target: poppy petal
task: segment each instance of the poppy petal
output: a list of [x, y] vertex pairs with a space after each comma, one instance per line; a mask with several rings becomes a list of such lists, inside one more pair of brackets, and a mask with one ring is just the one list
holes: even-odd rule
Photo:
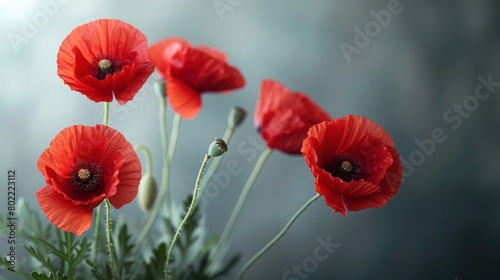
[[391, 156], [393, 161], [391, 166], [387, 170], [385, 174], [383, 179], [381, 180], [379, 184], [382, 190], [387, 193], [393, 196], [398, 193], [400, 184], [401, 185], [402, 181], [403, 169], [399, 154], [395, 148], [391, 147], [386, 147], [391, 154]]
[[388, 195], [384, 193], [376, 193], [366, 197], [344, 197], [344, 201], [346, 206], [348, 210], [352, 211], [356, 211], [363, 210], [369, 208], [378, 208], [383, 207], [392, 196]]
[[118, 179], [120, 183], [120, 187], [116, 189], [116, 194], [110, 197], [110, 203], [117, 209], [118, 209], [134, 200], [138, 192], [138, 185], [141, 178], [140, 172], [138, 177], [137, 174], [137, 164], [131, 161], [127, 161], [120, 166], [120, 170], [118, 174]]
[[222, 62], [227, 62], [227, 58], [226, 54], [216, 49], [208, 47], [209, 46], [199, 46], [196, 48], [200, 51], [205, 53]]
[[[120, 104], [124, 104], [132, 99], [154, 70], [154, 66], [148, 59], [148, 46], [146, 37], [136, 28], [119, 20], [107, 19], [102, 19], [87, 23], [76, 28], [65, 38], [60, 47], [57, 58], [58, 74], [71, 89], [79, 92], [95, 102], [109, 102], [113, 100], [113, 93]], [[109, 60], [113, 68], [112, 72], [101, 72], [98, 65], [101, 60]]]
[[[349, 116], [319, 123], [310, 128], [301, 150], [308, 165], [315, 179], [315, 188], [318, 193], [325, 196], [325, 201], [336, 211], [341, 210], [344, 205], [348, 210], [355, 211], [370, 208], [376, 208], [384, 206], [398, 191], [402, 180], [402, 167], [398, 152], [391, 146], [393, 142], [390, 136], [379, 126], [368, 119], [357, 116], [349, 115]], [[339, 157], [348, 159], [355, 167], [349, 170], [336, 171], [336, 163], [331, 164]], [[341, 178], [355, 178], [348, 182], [332, 175], [343, 171], [346, 176]], [[339, 196], [343, 199], [341, 204]]]
[[149, 49], [149, 57], [150, 61], [154, 64], [161, 78], [164, 78], [164, 74], [167, 70], [168, 65], [168, 61], [164, 59], [164, 51], [170, 44], [177, 43], [189, 46], [189, 42], [178, 38], [171, 38], [164, 40], [160, 41], [152, 45]]
[[[272, 148], [281, 143], [284, 147], [291, 144], [286, 142], [292, 142], [293, 145], [293, 139], [288, 139], [287, 134], [293, 133], [292, 127], [297, 127], [303, 125], [299, 116], [295, 115], [294, 112], [285, 108], [278, 109], [280, 110], [271, 111], [266, 113], [263, 118], [261, 127], [260, 132], [265, 140], [268, 141], [268, 146]], [[285, 144], [281, 142], [285, 141]]]
[[[90, 75], [88, 69], [92, 69], [94, 67], [84, 56], [79, 48], [75, 46], [72, 50], [71, 59], [67, 58], [68, 55], [66, 51], [61, 50], [58, 59], [58, 74], [69, 87], [74, 91], [76, 91], [86, 96], [91, 100], [95, 102], [111, 102], [113, 98], [110, 82], [104, 82], [100, 83], [96, 78]], [[63, 44], [68, 44], [67, 42], [63, 42]]]
[[257, 128], [260, 126], [264, 116], [264, 112], [269, 112], [278, 107], [283, 101], [290, 93], [288, 89], [280, 83], [276, 81], [272, 80], [264, 80], [262, 83], [259, 96], [256, 107], [254, 117], [254, 124]]
[[46, 176], [45, 171], [45, 166], [49, 166], [56, 173], [61, 177], [65, 178], [69, 178], [68, 174], [72, 171], [73, 166], [77, 159], [76, 158], [79, 150], [78, 143], [74, 137], [74, 135], [82, 134], [83, 126], [71, 126], [73, 127], [66, 128], [59, 132], [57, 136], [50, 142], [49, 148], [46, 149], [39, 158], [37, 165], [38, 170], [44, 175], [46, 181], [51, 177]]
[[[139, 159], [133, 147], [120, 132], [105, 125], [98, 125], [94, 127], [75, 125], [61, 131], [51, 142], [49, 148], [42, 153], [38, 162], [37, 167], [44, 177], [47, 185], [37, 192], [37, 197], [44, 212], [52, 223], [60, 228], [80, 234], [90, 227], [92, 213], [92, 209], [101, 203], [105, 198], [109, 198], [116, 209], [130, 202], [135, 198], [142, 173]], [[82, 215], [84, 222], [80, 228], [72, 224], [69, 220], [74, 220], [79, 223], [74, 216]], [[64, 215], [60, 215], [58, 209], [69, 212]], [[74, 213], [70, 213], [69, 208], [74, 208]]]
[[353, 211], [362, 210], [368, 208], [379, 208], [384, 206], [393, 196], [397, 194], [402, 181], [402, 176], [403, 170], [399, 156], [398, 152], [392, 147], [387, 147], [392, 156], [393, 161], [391, 166], [387, 170], [384, 177], [379, 184], [381, 191], [370, 195], [365, 197], [345, 197], [344, 200], [346, 205], [349, 210]]
[[315, 183], [315, 188], [317, 193], [323, 196], [324, 196], [325, 203], [330, 207], [336, 212], [338, 212], [342, 213], [342, 215], [346, 216], [346, 209], [343, 198], [342, 196], [335, 193], [329, 190], [328, 186], [324, 186], [318, 183]]
[[164, 51], [164, 59], [169, 62], [170, 74], [183, 81], [195, 90], [199, 92], [218, 91], [228, 90], [242, 87], [245, 83], [244, 79], [239, 70], [216, 58], [211, 55], [197, 49], [191, 48], [188, 45], [178, 42], [170, 44]]
[[370, 182], [377, 184], [382, 180], [386, 171], [393, 162], [392, 156], [380, 138], [375, 138], [370, 134], [359, 140], [356, 144], [352, 145], [348, 153], [361, 162], [362, 168], [362, 172], [361, 177]]
[[46, 172], [47, 176], [51, 176], [51, 179], [46, 183], [53, 187], [53, 190], [63, 196], [65, 200], [70, 201], [75, 205], [85, 205], [98, 204], [103, 201], [106, 197], [105, 193], [98, 194], [90, 192], [83, 192], [79, 191], [72, 186], [69, 182], [69, 178], [62, 178], [57, 175], [50, 167], [46, 167]]
[[[97, 125], [96, 128], [106, 134], [109, 140], [106, 151], [103, 158], [107, 158], [114, 159], [113, 166], [114, 164], [116, 172], [113, 177], [114, 181], [109, 183], [113, 187], [108, 194], [111, 203], [116, 209], [120, 208], [124, 205], [129, 203], [136, 197], [140, 180], [142, 176], [142, 168], [138, 157], [133, 147], [125, 138], [122, 134], [115, 130], [110, 130], [108, 126], [101, 125]], [[119, 155], [115, 155], [116, 151], [120, 151]]]
[[313, 174], [316, 174], [320, 169], [318, 166], [319, 162], [319, 158], [317, 152], [319, 148], [319, 142], [317, 138], [309, 137], [303, 141], [303, 144], [301, 148], [301, 152], [303, 153], [306, 163], [310, 169]]
[[310, 127], [322, 121], [330, 119], [329, 115], [316, 104], [306, 95], [300, 92], [292, 93], [285, 87], [278, 82], [271, 80], [264, 80], [262, 84], [256, 108], [254, 122], [263, 138], [265, 139], [269, 148], [273, 149], [277, 149], [290, 154], [299, 154], [303, 140], [307, 137], [307, 133]]
[[380, 191], [379, 186], [367, 181], [363, 180], [359, 180], [347, 182], [340, 179], [341, 178], [334, 177], [326, 171], [320, 168], [320, 172], [314, 174], [314, 175], [319, 184], [325, 186], [329, 186], [328, 188], [333, 192], [340, 195], [345, 196], [367, 196]]
[[319, 137], [321, 148], [322, 146], [321, 154], [339, 154], [351, 150], [355, 150], [350, 146], [356, 145], [357, 141], [369, 133], [375, 138], [380, 138], [385, 145], [389, 146], [393, 146], [393, 140], [385, 130], [370, 120], [366, 118], [358, 116], [348, 115], [349, 116], [336, 119], [330, 122], [321, 124], [310, 131], [310, 137]]
[[362, 116], [349, 115], [343, 119], [345, 130], [345, 134], [350, 136], [350, 138], [354, 139], [358, 139], [362, 136], [367, 134], [371, 134], [374, 138], [379, 138], [383, 141], [385, 145], [390, 146], [394, 146], [394, 142], [388, 133], [380, 126], [374, 122]]
[[262, 123], [260, 131], [263, 138], [267, 141], [267, 145], [269, 148], [281, 150], [291, 154], [300, 154], [300, 151], [303, 139], [307, 136], [307, 130], [311, 125], [304, 122], [304, 120], [292, 110], [284, 108], [280, 108], [265, 114]]
[[[120, 105], [123, 105], [134, 98], [136, 94], [142, 87], [145, 83], [149, 77], [154, 71], [154, 65], [148, 62], [149, 63], [135, 63], [129, 66], [124, 66], [131, 68], [107, 77], [110, 77], [114, 80], [113, 83], [119, 85], [127, 85], [124, 88], [116, 87], [113, 92], [117, 101]], [[131, 81], [133, 82], [126, 82]]]
[[50, 221], [59, 228], [65, 231], [74, 233], [79, 236], [91, 227], [93, 208], [97, 205], [76, 206], [70, 201], [66, 200], [63, 196], [53, 190], [52, 186], [46, 186], [36, 191], [36, 195], [42, 210]]
[[226, 55], [222, 52], [218, 50], [204, 46], [196, 47], [192, 47], [189, 42], [176, 38], [169, 38], [154, 44], [149, 50], [149, 56], [159, 72], [159, 75], [166, 80], [166, 94], [174, 111], [184, 118], [194, 118], [198, 113], [202, 105], [201, 94], [205, 92], [217, 92], [225, 95], [230, 90], [244, 86], [245, 81], [238, 69], [228, 64]]
[[133, 52], [137, 53], [136, 59], [144, 61], [149, 57], [147, 51], [148, 45], [146, 36], [139, 30], [133, 26], [120, 20], [114, 19], [99, 19], [79, 26], [70, 33], [63, 42], [64, 47], [75, 46], [79, 47], [87, 60], [92, 61], [98, 54], [102, 58], [111, 55], [120, 58], [127, 58]]
[[199, 93], [197, 92], [191, 87], [182, 81], [172, 76], [168, 76], [166, 86], [168, 100], [174, 111], [182, 117], [187, 119], [191, 119], [195, 117], [201, 109], [202, 105], [202, 99]]

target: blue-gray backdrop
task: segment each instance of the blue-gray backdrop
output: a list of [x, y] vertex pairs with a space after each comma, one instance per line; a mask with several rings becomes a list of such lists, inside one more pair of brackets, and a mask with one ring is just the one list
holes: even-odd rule
[[[60, 130], [74, 124], [92, 125], [101, 122], [103, 107], [70, 90], [56, 74], [56, 55], [61, 41], [76, 26], [98, 18], [118, 18], [140, 28], [151, 44], [168, 36], [182, 37], [197, 45], [207, 45], [226, 51], [230, 62], [242, 71], [247, 81], [246, 87], [227, 96], [204, 95], [204, 108], [195, 120], [183, 121], [173, 167], [172, 190], [174, 199], [179, 202], [191, 192], [201, 159], [213, 137], [223, 135], [228, 110], [234, 105], [246, 108], [250, 116], [234, 136], [221, 167], [223, 171], [228, 161], [235, 161], [244, 169], [213, 197], [205, 207], [207, 228], [210, 235], [221, 232], [245, 180], [256, 161], [253, 152], [261, 153], [260, 142], [251, 142], [258, 135], [251, 123], [261, 81], [266, 78], [279, 80], [292, 89], [306, 92], [334, 117], [355, 114], [366, 116], [384, 126], [393, 137], [405, 163], [405, 180], [398, 195], [383, 208], [348, 213], [346, 217], [332, 211], [321, 199], [303, 214], [285, 237], [251, 268], [246, 279], [497, 279], [500, 275], [499, 261], [500, 207], [500, 110], [499, 86], [500, 74], [499, 5], [497, 1], [467, 1], [379, 0], [375, 1], [221, 0], [160, 1], [36, 0], [1, 0], [0, 5], [0, 152], [0, 175], [5, 186], [7, 168], [16, 168], [18, 172], [17, 194], [39, 209], [33, 192], [45, 184], [36, 167], [37, 158]], [[241, 252], [245, 261], [277, 233], [296, 210], [314, 194], [313, 179], [302, 157], [276, 153], [271, 155], [248, 200], [235, 230], [230, 253]], [[160, 176], [161, 166], [156, 97], [150, 89], [157, 75], [153, 75], [144, 90], [125, 106], [111, 105], [111, 126], [120, 130], [132, 144], [145, 143], [154, 151], [155, 175]], [[314, 259], [314, 252], [321, 239], [339, 244], [325, 259]], [[115, 218], [124, 213], [138, 221], [142, 215], [135, 201], [112, 214]], [[429, 145], [434, 133], [445, 135]], [[6, 246], [3, 238], [0, 253], [5, 254]]]

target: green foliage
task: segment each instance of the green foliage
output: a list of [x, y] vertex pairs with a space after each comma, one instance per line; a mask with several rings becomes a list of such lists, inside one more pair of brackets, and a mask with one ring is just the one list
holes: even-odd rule
[[107, 265], [104, 267], [99, 266], [91, 261], [89, 260], [85, 260], [86, 264], [90, 267], [91, 272], [95, 279], [102, 280], [110, 280], [112, 279], [111, 274], [111, 272], [108, 265]]
[[[127, 224], [122, 224], [121, 226], [113, 228], [114, 235], [112, 236], [113, 240], [113, 250], [116, 268], [117, 278], [120, 279], [141, 279], [137, 276], [142, 270], [142, 263], [137, 261], [136, 260], [132, 250], [133, 244], [131, 240], [132, 236], [128, 232]], [[102, 265], [97, 264], [87, 259], [86, 262], [89, 267], [94, 278], [102, 280], [112, 280], [111, 270], [108, 264]]]
[[[16, 232], [18, 240], [15, 242], [23, 246], [31, 257], [30, 269], [38, 271], [30, 274], [34, 279], [67, 279], [65, 275], [69, 275], [74, 279], [84, 278], [85, 274], [85, 266], [81, 265], [88, 256], [91, 244], [86, 237], [77, 238], [74, 234], [64, 232], [51, 224], [44, 226], [42, 223], [38, 212], [32, 209], [23, 199], [19, 199], [17, 208], [18, 222]], [[18, 275], [29, 275], [27, 271], [18, 270]], [[3, 261], [0, 264], [7, 269], [9, 265]], [[3, 215], [0, 215], [2, 222], [6, 220]], [[7, 227], [1, 226], [2, 230]]]
[[132, 236], [128, 233], [127, 224], [122, 224], [118, 231], [114, 230], [115, 234], [114, 239], [114, 252], [116, 263], [116, 267], [118, 274], [118, 279], [138, 279], [137, 275], [142, 268], [142, 263], [137, 261], [136, 260], [132, 250], [134, 246], [131, 240]]
[[[187, 222], [185, 227], [178, 241], [175, 245], [174, 258], [171, 268], [172, 279], [179, 280], [214, 280], [219, 279], [230, 271], [239, 260], [239, 256], [232, 257], [229, 262], [216, 271], [209, 271], [211, 250], [217, 242], [217, 238], [213, 237], [204, 245], [202, 241], [204, 232], [201, 214], [196, 207], [193, 213]], [[160, 243], [153, 251], [153, 256], [148, 262], [144, 262], [146, 269], [142, 279], [160, 279], [164, 277], [166, 260], [167, 246], [165, 243]], [[168, 217], [164, 219], [169, 236], [173, 236], [177, 228]], [[188, 196], [184, 202], [184, 207], [186, 211], [189, 207], [192, 196]], [[181, 221], [184, 217], [185, 213], [180, 216]]]
[[33, 279], [38, 280], [65, 280], [69, 279], [68, 276], [64, 275], [63, 275], [59, 272], [58, 271], [55, 275], [51, 273], [47, 276], [43, 273], [32, 272], [31, 275]]
[[[40, 214], [20, 199], [18, 203], [18, 212], [17, 243], [22, 245], [31, 257], [26, 260], [17, 260], [16, 268], [24, 267], [24, 270], [18, 269], [14, 273], [21, 279], [51, 280], [82, 279], [112, 280], [111, 273], [104, 250], [104, 240], [100, 240], [96, 258], [90, 258], [92, 243], [87, 237], [78, 237], [71, 233], [66, 233], [49, 223], [45, 225], [41, 222]], [[228, 274], [238, 261], [240, 256], [234, 256], [217, 270], [209, 270], [212, 250], [217, 242], [217, 238], [213, 237], [205, 242], [203, 217], [199, 210], [195, 209], [175, 246], [174, 259], [171, 269], [173, 280], [217, 280]], [[129, 231], [129, 224], [122, 222], [112, 227], [113, 250], [116, 268], [117, 279], [163, 279], [165, 274], [166, 255], [168, 246], [165, 242], [160, 242], [146, 251], [150, 250], [150, 257], [146, 259], [141, 254], [133, 253], [134, 237]], [[177, 228], [170, 216], [164, 219], [166, 230], [166, 236], [173, 236]], [[4, 213], [0, 213], [0, 233], [7, 234], [5, 225], [6, 217]], [[6, 258], [2, 257], [0, 261], [0, 267], [7, 269], [9, 265]], [[184, 209], [188, 208], [191, 201], [191, 195], [184, 201]], [[178, 214], [181, 220], [186, 214]]]
[[141, 279], [160, 279], [164, 277], [164, 273], [167, 253], [167, 247], [165, 243], [160, 243], [157, 247], [153, 249], [153, 255], [149, 262], [144, 262], [145, 269], [145, 273]]

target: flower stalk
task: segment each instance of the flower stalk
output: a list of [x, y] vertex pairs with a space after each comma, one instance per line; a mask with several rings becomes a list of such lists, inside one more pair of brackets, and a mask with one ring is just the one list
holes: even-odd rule
[[237, 220], [239, 216], [250, 191], [262, 169], [269, 156], [272, 152], [272, 149], [266, 148], [261, 155], [258, 160], [247, 181], [244, 186], [242, 191], [239, 197], [236, 205], [223, 232], [219, 241], [216, 246], [214, 253], [211, 260], [217, 260], [220, 254], [228, 242]]
[[106, 214], [106, 233], [108, 256], [108, 263], [110, 268], [111, 274], [111, 278], [113, 279], [117, 279], [116, 276], [116, 268], [114, 258], [113, 243], [111, 233], [111, 218], [110, 214], [111, 210], [111, 206], [109, 200], [105, 198]]
[[203, 173], [204, 169], [205, 169], [206, 165], [211, 157], [210, 155], [206, 154], [203, 161], [197, 176], [195, 187], [194, 189], [191, 203], [184, 217], [176, 231], [173, 237], [167, 253], [166, 265], [165, 272], [166, 279], [168, 280], [170, 276], [170, 264], [172, 257], [174, 249], [175, 244], [180, 236], [182, 231], [190, 217], [193, 213], [196, 206], [199, 189], [199, 187]]
[[142, 144], [139, 144], [134, 147], [134, 150], [137, 152], [143, 150], [146, 157], [147, 164], [146, 169], [146, 174], [152, 174], [153, 168], [153, 162], [152, 155], [150, 150], [146, 145]]
[[[160, 92], [166, 87], [162, 86], [155, 86], [156, 93], [159, 98], [159, 114], [160, 132], [163, 156], [163, 163], [161, 184], [158, 202], [156, 203], [148, 216], [145, 224], [138, 236], [137, 240], [132, 251], [136, 252], [140, 247], [146, 238], [154, 223], [160, 211], [163, 202], [166, 201], [167, 205], [168, 216], [172, 213], [172, 205], [169, 190], [169, 181], [171, 165], [175, 150], [180, 128], [180, 115], [176, 114], [175, 113], [173, 122], [170, 141], [168, 139], [166, 120], [167, 116], [166, 112], [167, 106], [167, 100], [164, 92]], [[160, 81], [157, 84], [164, 82]]]
[[316, 194], [303, 205], [292, 217], [281, 231], [267, 244], [256, 254], [248, 261], [244, 264], [238, 273], [236, 277], [237, 280], [241, 280], [244, 275], [249, 268], [264, 254], [279, 240], [284, 236], [295, 221], [308, 207], [320, 197], [320, 195]]
[[[228, 115], [228, 125], [222, 139], [228, 144], [233, 135], [236, 128], [242, 124], [246, 116], [246, 111], [239, 107], [233, 107]], [[207, 171], [202, 181], [200, 188], [200, 196], [202, 195], [209, 181], [210, 180], [220, 164], [222, 160], [222, 157], [218, 157], [214, 159], [214, 160], [207, 170]]]
[[[93, 259], [94, 263], [97, 263], [97, 259], [99, 244], [100, 223], [99, 221], [102, 214], [101, 206], [99, 204], [96, 208], [95, 216], [94, 218], [94, 222], [95, 226], [93, 236], [94, 240], [93, 245], [94, 249], [93, 254], [94, 252]], [[103, 125], [108, 125], [109, 117], [109, 102], [104, 102], [104, 108]]]
[[104, 102], [104, 112], [103, 123], [104, 125], [108, 125], [109, 119], [109, 102]]
[[[203, 177], [200, 187], [199, 195], [201, 196], [203, 193], [208, 183], [214, 174], [220, 164], [222, 160], [222, 157], [216, 157], [208, 168]], [[228, 144], [233, 134], [234, 130], [234, 128], [228, 127], [225, 132], [223, 138], [227, 145]]]

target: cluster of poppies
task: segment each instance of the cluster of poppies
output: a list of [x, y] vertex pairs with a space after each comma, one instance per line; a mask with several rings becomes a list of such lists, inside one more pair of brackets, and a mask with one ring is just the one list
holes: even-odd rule
[[[254, 124], [269, 148], [292, 154], [302, 154], [314, 177], [315, 190], [323, 196], [328, 206], [345, 215], [347, 210], [353, 211], [382, 206], [397, 193], [402, 179], [402, 167], [398, 153], [390, 136], [382, 127], [364, 117], [351, 115], [334, 119], [304, 93], [291, 91], [277, 81], [265, 80], [262, 84], [254, 116]], [[145, 35], [134, 27], [119, 20], [101, 19], [77, 27], [62, 42], [57, 58], [58, 74], [72, 90], [79, 92], [95, 102], [111, 102], [114, 98], [121, 105], [131, 100], [155, 70], [166, 82], [165, 95], [174, 111], [182, 117], [188, 119], [195, 118], [202, 107], [202, 93], [218, 92], [224, 94], [244, 86], [246, 80], [237, 68], [228, 64], [225, 54], [218, 50], [203, 46], [194, 47], [187, 41], [176, 38], [169, 38], [149, 46]], [[142, 173], [139, 159], [132, 146], [120, 132], [106, 125], [87, 126], [75, 125], [61, 131], [40, 156], [37, 166], [47, 184], [36, 192], [41, 208], [49, 220], [59, 228], [80, 235], [90, 228], [94, 208], [107, 198], [116, 209], [134, 200]]]

